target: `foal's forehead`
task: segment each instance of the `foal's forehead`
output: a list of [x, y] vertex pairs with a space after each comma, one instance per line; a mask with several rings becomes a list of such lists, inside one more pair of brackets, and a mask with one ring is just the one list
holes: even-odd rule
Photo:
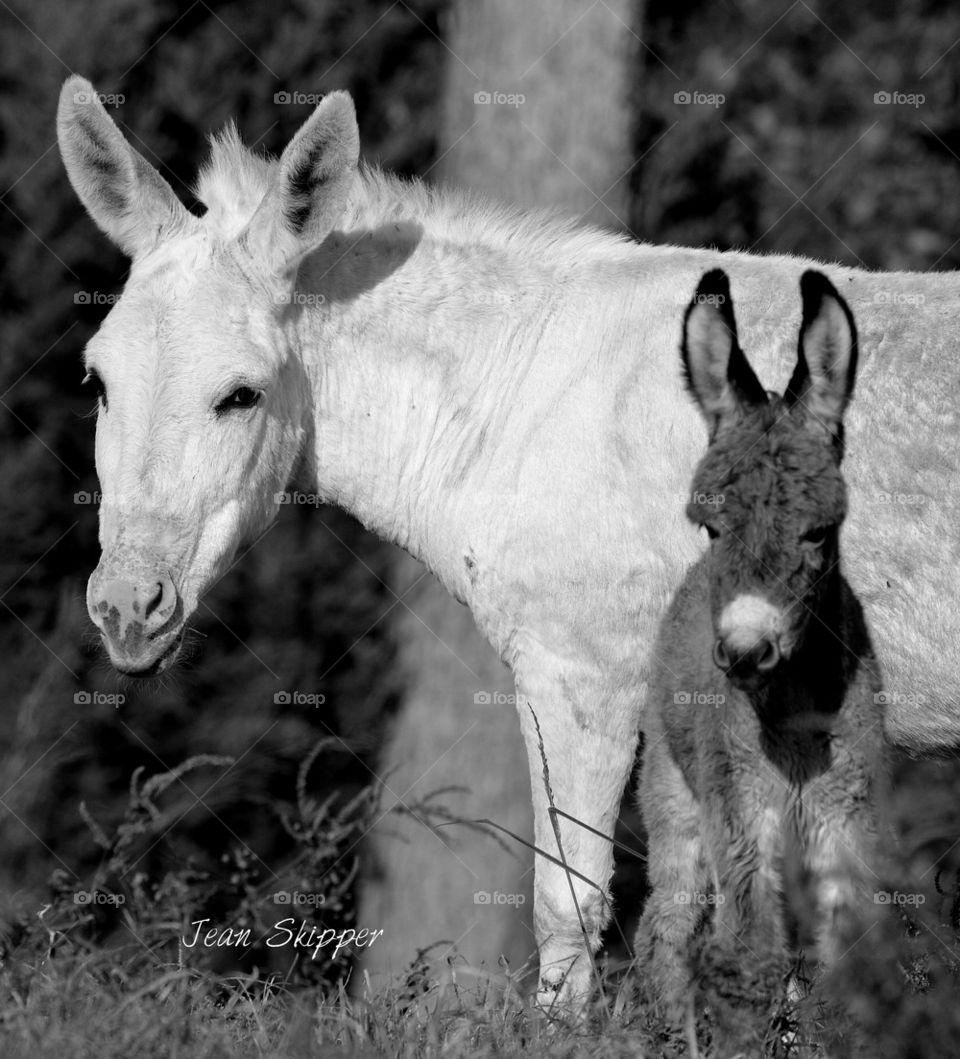
[[799, 507], [820, 506], [840, 515], [844, 504], [845, 490], [834, 446], [826, 433], [811, 429], [795, 411], [791, 412], [781, 400], [774, 400], [766, 407], [756, 410], [720, 433], [702, 461], [698, 473], [700, 491], [725, 495], [728, 514], [739, 508], [749, 511], [757, 502], [772, 502]]

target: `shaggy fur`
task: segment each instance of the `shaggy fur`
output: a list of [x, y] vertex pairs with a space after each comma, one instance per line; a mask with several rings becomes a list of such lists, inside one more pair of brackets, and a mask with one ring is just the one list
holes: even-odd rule
[[[825, 280], [805, 280], [805, 314], [799, 365], [786, 399], [764, 394], [719, 312], [695, 301], [687, 318], [683, 350], [690, 386], [714, 437], [695, 473], [688, 518], [711, 532], [711, 548], [691, 569], [669, 608], [658, 638], [650, 705], [645, 718], [641, 806], [648, 831], [648, 862], [652, 891], [638, 932], [638, 950], [670, 1018], [679, 1024], [701, 974], [715, 997], [739, 998], [740, 1013], [722, 1012], [718, 1023], [727, 1048], [748, 1047], [757, 1026], [742, 1010], [768, 1010], [775, 999], [803, 918], [796, 882], [805, 878], [815, 909], [812, 936], [805, 939], [824, 962], [836, 960], [877, 885], [878, 800], [887, 783], [880, 676], [860, 604], [839, 569], [838, 530], [847, 510], [838, 439], [857, 361], [855, 334], [842, 302]], [[695, 314], [717, 317], [698, 328], [707, 341], [690, 349]], [[732, 305], [725, 279], [712, 274], [701, 287], [722, 284], [731, 322]], [[750, 635], [737, 640], [736, 619], [723, 621], [731, 613], [747, 623]], [[696, 961], [694, 939], [699, 933], [708, 938]], [[751, 985], [743, 990], [729, 980], [740, 976]]]

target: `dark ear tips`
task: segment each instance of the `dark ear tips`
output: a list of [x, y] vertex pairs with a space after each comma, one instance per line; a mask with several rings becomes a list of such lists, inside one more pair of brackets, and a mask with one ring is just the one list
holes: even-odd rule
[[830, 280], [821, 272], [813, 270], [807, 270], [802, 274], [800, 282], [803, 316], [803, 325], [814, 319], [819, 312], [825, 298], [831, 297], [845, 307], [845, 303]]
[[737, 331], [730, 285], [728, 277], [724, 270], [718, 268], [708, 271], [701, 277], [694, 295], [687, 309], [687, 317], [699, 306], [709, 306], [716, 310], [736, 340]]
[[729, 301], [730, 291], [729, 280], [724, 270], [717, 268], [707, 272], [702, 276], [697, 288], [695, 299], [700, 296], [722, 295]]

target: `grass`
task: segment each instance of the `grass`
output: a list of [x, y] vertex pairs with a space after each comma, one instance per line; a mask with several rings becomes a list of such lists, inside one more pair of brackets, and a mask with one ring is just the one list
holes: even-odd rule
[[[192, 922], [203, 917], [250, 928], [252, 939], [263, 938], [277, 911], [269, 890], [242, 847], [224, 860], [220, 874], [198, 870], [186, 859], [160, 874], [130, 870], [172, 825], [164, 794], [191, 772], [223, 764], [205, 756], [153, 777], [134, 773], [125, 817], [109, 833], [85, 812], [91, 835], [104, 857], [90, 890], [101, 898], [77, 900], [77, 892], [60, 874], [52, 876], [48, 900], [38, 912], [7, 925], [0, 964], [0, 1055], [5, 1059], [119, 1059], [161, 1057], [244, 1059], [248, 1057], [379, 1056], [415, 1059], [448, 1056], [668, 1056], [688, 1054], [683, 1041], [669, 1038], [656, 1010], [641, 994], [646, 973], [611, 963], [597, 967], [602, 985], [581, 1022], [573, 1026], [530, 1005], [533, 968], [505, 972], [497, 986], [450, 960], [440, 976], [427, 951], [412, 955], [409, 971], [394, 987], [373, 991], [368, 983], [349, 989], [350, 953], [313, 959], [300, 949], [281, 967], [261, 943], [244, 950], [241, 970], [226, 969], [220, 949], [184, 946]], [[698, 1040], [708, 1043], [723, 1021], [725, 1002], [739, 990], [734, 1009], [745, 1057], [756, 1059], [953, 1056], [960, 1033], [959, 888], [947, 888], [937, 887], [948, 910], [943, 916], [931, 906], [882, 906], [857, 926], [846, 956], [827, 979], [808, 989], [803, 1000], [787, 1005], [784, 989], [764, 1002], [750, 990], [750, 968], [738, 966], [698, 985]], [[307, 773], [328, 744], [321, 742], [302, 765], [295, 804], [278, 814], [297, 851], [283, 872], [292, 887], [323, 888], [324, 903], [296, 910], [298, 916], [322, 926], [352, 924], [351, 888], [357, 861], [348, 855], [377, 809], [370, 791], [345, 801], [311, 799]], [[446, 822], [442, 809], [420, 807], [427, 820]], [[801, 963], [791, 969], [791, 981], [806, 982]]]

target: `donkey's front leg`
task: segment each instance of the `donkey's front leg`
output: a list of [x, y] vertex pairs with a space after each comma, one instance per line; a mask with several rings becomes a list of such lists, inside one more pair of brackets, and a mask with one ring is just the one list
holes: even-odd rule
[[538, 1003], [548, 1009], [569, 1014], [581, 1008], [592, 986], [592, 955], [599, 946], [601, 932], [611, 915], [608, 888], [613, 866], [612, 836], [622, 796], [635, 755], [638, 733], [639, 688], [613, 692], [593, 681], [570, 673], [567, 665], [566, 672], [549, 675], [528, 668], [518, 672], [518, 706], [529, 762], [533, 803], [536, 846], [565, 863], [571, 872], [539, 855], [535, 858], [534, 921], [540, 964]]

